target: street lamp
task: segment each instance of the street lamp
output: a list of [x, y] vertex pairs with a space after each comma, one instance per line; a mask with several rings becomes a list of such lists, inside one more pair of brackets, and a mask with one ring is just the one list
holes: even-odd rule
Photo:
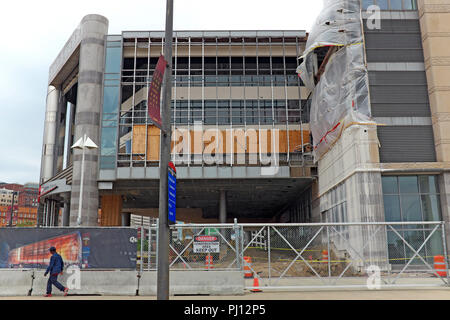
[[77, 225], [80, 226], [81, 224], [81, 215], [83, 196], [84, 173], [85, 168], [84, 164], [85, 160], [85, 150], [88, 149], [95, 149], [99, 147], [85, 134], [84, 135], [84, 136], [77, 141], [71, 148], [73, 149], [77, 149], [82, 150], [81, 176], [80, 187], [80, 196], [78, 212]]

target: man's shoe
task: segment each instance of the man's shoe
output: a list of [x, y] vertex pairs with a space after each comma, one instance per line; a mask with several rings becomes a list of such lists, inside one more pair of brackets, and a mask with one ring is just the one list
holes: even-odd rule
[[52, 294], [45, 294], [44, 297], [52, 297]]
[[70, 290], [66, 287], [64, 290], [64, 296], [67, 296], [68, 294], [68, 290]]

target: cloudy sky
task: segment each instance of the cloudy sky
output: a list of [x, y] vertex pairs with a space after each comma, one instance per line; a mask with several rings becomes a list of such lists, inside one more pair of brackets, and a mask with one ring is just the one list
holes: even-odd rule
[[[165, 0], [129, 0], [125, 1], [109, 0], [91, 0], [63, 1], [45, 0], [35, 1], [8, 1], [2, 4], [0, 15], [0, 28], [3, 32], [0, 49], [0, 181], [24, 183], [29, 182], [38, 182], [39, 178], [48, 72], [49, 67], [85, 14], [95, 13], [103, 15], [109, 19], [109, 34], [118, 34], [127, 30], [163, 30], [165, 26]], [[292, 29], [309, 31], [322, 6], [322, 0], [229, 0], [225, 1], [213, 0], [174, 0], [174, 30], [181, 30], [287, 30]]]

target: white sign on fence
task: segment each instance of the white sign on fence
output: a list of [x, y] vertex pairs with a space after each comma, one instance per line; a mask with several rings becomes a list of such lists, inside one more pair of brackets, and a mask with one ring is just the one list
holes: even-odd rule
[[220, 251], [219, 239], [215, 236], [195, 236], [193, 247], [194, 253], [219, 253]]

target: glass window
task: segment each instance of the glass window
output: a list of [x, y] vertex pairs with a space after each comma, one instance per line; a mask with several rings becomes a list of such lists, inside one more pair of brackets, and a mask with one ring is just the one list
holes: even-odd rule
[[[441, 221], [440, 202], [439, 192], [436, 176], [421, 175], [419, 176], [386, 176], [382, 177], [382, 184], [384, 197], [385, 217], [386, 221]], [[408, 263], [413, 253], [398, 236], [392, 232], [388, 232], [388, 248], [390, 263], [394, 263], [403, 264]], [[404, 229], [400, 233], [410, 245], [417, 250], [423, 243], [430, 231], [425, 229], [420, 225], [408, 225], [396, 230]], [[442, 241], [439, 235], [435, 233], [420, 253], [423, 257], [431, 257], [437, 253], [442, 252]], [[417, 260], [411, 263], [419, 263]]]
[[384, 197], [385, 219], [387, 222], [394, 222], [401, 221], [400, 206], [399, 196], [397, 195], [385, 195]]
[[393, 10], [402, 10], [402, 0], [390, 0], [390, 9]]
[[105, 67], [105, 73], [120, 73], [121, 66], [122, 52], [122, 48], [120, 47], [110, 47], [108, 48], [107, 49]]
[[386, 194], [398, 194], [398, 189], [397, 176], [383, 176], [382, 179], [382, 185], [383, 193]]
[[113, 127], [106, 127], [102, 128], [102, 134], [101, 151], [101, 155], [115, 156], [116, 152], [116, 142], [117, 128]]
[[435, 176], [419, 176], [419, 179], [420, 193], [425, 194], [433, 193], [437, 193], [437, 180]]
[[100, 167], [103, 169], [114, 169], [115, 167], [115, 160], [116, 160], [115, 156], [101, 156], [100, 159]]
[[370, 6], [374, 4], [374, 1], [372, 0], [362, 0], [362, 7], [363, 9], [367, 9]]
[[103, 112], [106, 113], [113, 113], [118, 112], [119, 96], [119, 87], [104, 87], [104, 91]]
[[402, 220], [405, 221], [421, 221], [423, 220], [421, 211], [421, 207], [420, 198], [418, 194], [416, 195], [402, 195], [404, 194], [400, 195], [402, 215]]
[[404, 194], [405, 193], [418, 193], [418, 177], [416, 176], [399, 176], [398, 180], [399, 178], [400, 193]]
[[417, 10], [416, 1], [417, 0], [403, 0], [404, 9], [407, 10]]
[[441, 221], [440, 207], [439, 203], [440, 203], [439, 199], [440, 200], [438, 195], [421, 195], [421, 199], [423, 215], [425, 221]]
[[377, 4], [380, 8], [382, 10], [388, 10], [389, 8], [388, 4], [388, 0], [377, 0]]

